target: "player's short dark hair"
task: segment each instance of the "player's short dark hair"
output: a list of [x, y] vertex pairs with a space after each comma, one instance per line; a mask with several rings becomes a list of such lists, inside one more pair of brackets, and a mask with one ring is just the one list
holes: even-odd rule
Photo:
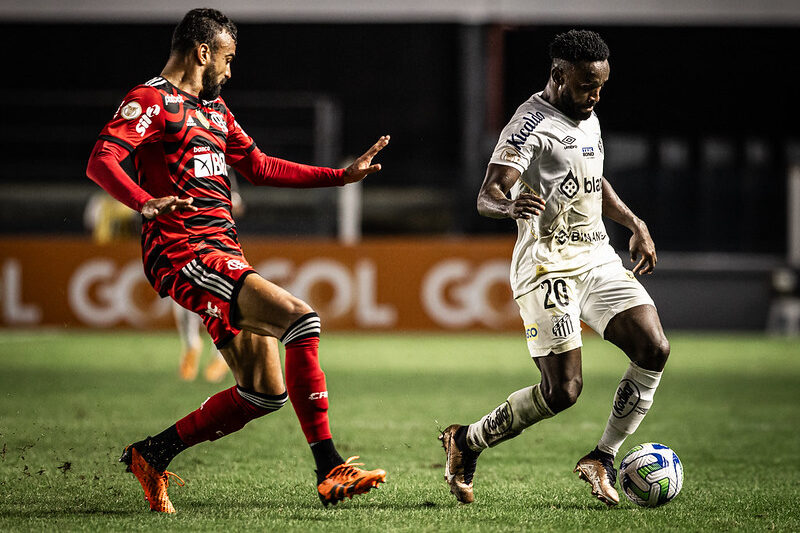
[[549, 47], [549, 51], [551, 59], [561, 59], [573, 63], [586, 61], [590, 62], [601, 61], [608, 59], [610, 52], [607, 45], [597, 32], [586, 30], [572, 30], [556, 35]]
[[171, 51], [186, 54], [202, 43], [208, 44], [212, 51], [216, 48], [217, 35], [222, 31], [226, 31], [237, 43], [237, 27], [229, 18], [219, 11], [211, 8], [197, 8], [188, 12], [174, 30], [171, 45]]

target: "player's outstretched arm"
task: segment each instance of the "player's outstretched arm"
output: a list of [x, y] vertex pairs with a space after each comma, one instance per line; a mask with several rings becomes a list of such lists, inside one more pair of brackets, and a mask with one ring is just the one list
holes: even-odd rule
[[382, 168], [380, 164], [371, 164], [373, 159], [382, 149], [388, 145], [390, 138], [389, 134], [380, 137], [378, 141], [366, 152], [358, 158], [348, 167], [344, 171], [343, 179], [346, 184], [361, 181], [368, 175], [378, 171]]
[[602, 209], [603, 215], [631, 230], [632, 234], [629, 244], [631, 262], [637, 262], [632, 271], [636, 274], [651, 274], [657, 262], [655, 246], [645, 222], [636, 216], [619, 197], [607, 180], [603, 177], [602, 184]]
[[510, 166], [495, 164], [489, 164], [485, 178], [478, 195], [477, 202], [477, 209], [480, 215], [492, 218], [528, 219], [532, 216], [536, 216], [542, 213], [545, 207], [545, 201], [537, 195], [532, 193], [522, 193], [514, 200], [509, 199], [507, 195], [511, 188], [520, 177], [521, 173], [516, 169]]

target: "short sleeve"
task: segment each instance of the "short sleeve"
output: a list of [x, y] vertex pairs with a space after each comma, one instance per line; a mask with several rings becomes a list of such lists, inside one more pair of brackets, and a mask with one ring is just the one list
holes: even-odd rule
[[541, 138], [536, 132], [537, 127], [545, 120], [544, 114], [539, 111], [518, 111], [502, 132], [489, 163], [510, 166], [516, 169], [521, 173], [525, 172], [533, 160], [537, 158], [541, 152], [542, 142]]
[[128, 93], [120, 105], [111, 121], [107, 123], [99, 135], [100, 139], [118, 144], [131, 152], [142, 144], [162, 140], [165, 122], [161, 96], [157, 89], [147, 86], [138, 86]]
[[226, 150], [226, 159], [232, 166], [249, 155], [256, 147], [256, 145], [252, 138], [245, 132], [232, 113], [228, 109], [227, 118], [227, 124], [228, 130]]

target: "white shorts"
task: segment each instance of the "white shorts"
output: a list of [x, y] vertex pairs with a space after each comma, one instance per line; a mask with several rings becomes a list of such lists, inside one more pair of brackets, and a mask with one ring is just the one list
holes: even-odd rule
[[532, 291], [517, 298], [529, 351], [532, 357], [541, 357], [552, 353], [559, 354], [582, 346], [580, 320], [584, 322], [602, 336], [610, 320], [618, 313], [643, 304], [654, 305], [653, 301], [633, 273], [625, 269], [620, 262], [611, 262], [575, 276], [545, 279]]

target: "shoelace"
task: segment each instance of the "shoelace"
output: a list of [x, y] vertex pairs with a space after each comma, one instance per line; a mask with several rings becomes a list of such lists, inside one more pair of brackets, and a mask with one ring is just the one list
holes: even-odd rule
[[351, 456], [343, 463], [335, 467], [328, 476], [329, 477], [340, 475], [345, 476], [351, 476], [356, 474], [358, 470], [355, 466], [364, 466], [364, 463], [351, 463], [351, 461], [359, 458], [359, 456]]
[[163, 476], [165, 483], [165, 487], [169, 488], [170, 480], [170, 476], [176, 478], [176, 482], [179, 486], [183, 487], [185, 485], [185, 481], [178, 475], [172, 472], [168, 471], [164, 471]]

